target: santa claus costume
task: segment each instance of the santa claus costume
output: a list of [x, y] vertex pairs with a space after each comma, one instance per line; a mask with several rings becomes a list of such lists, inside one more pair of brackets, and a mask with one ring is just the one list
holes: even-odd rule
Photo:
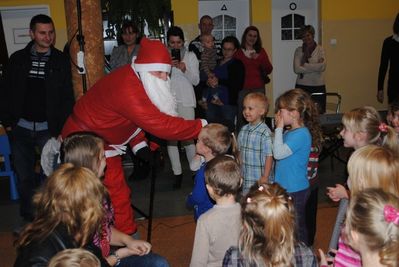
[[[171, 64], [171, 58], [165, 46], [160, 41], [154, 41], [143, 38], [141, 42], [141, 50], [132, 65], [126, 65], [99, 80], [86, 94], [79, 99], [74, 108], [73, 113], [68, 119], [64, 126], [62, 133], [63, 139], [74, 132], [83, 131], [91, 131], [102, 137], [106, 144], [107, 166], [105, 174], [104, 184], [109, 192], [115, 212], [115, 227], [126, 234], [132, 234], [137, 231], [130, 199], [130, 189], [125, 181], [120, 154], [124, 153], [126, 144], [130, 144], [135, 154], [148, 149], [143, 130], [163, 139], [172, 140], [184, 140], [196, 138], [202, 127], [203, 122], [199, 120], [186, 120], [168, 115], [160, 111], [161, 105], [155, 106], [148, 96], [146, 90], [150, 89], [154, 92], [157, 88], [144, 88], [138, 73], [151, 72], [170, 72]], [[172, 110], [169, 114], [175, 114]]]

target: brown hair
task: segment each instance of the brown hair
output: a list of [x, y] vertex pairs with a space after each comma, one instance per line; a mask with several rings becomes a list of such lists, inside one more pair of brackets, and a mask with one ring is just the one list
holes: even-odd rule
[[292, 260], [294, 256], [294, 235], [295, 221], [293, 201], [279, 184], [275, 183], [273, 184], [264, 184], [257, 188], [252, 188], [246, 197], [242, 200], [242, 222], [243, 224], [240, 236], [239, 245], [239, 249], [242, 253], [244, 258], [248, 260], [251, 266], [286, 266], [292, 266]]
[[312, 138], [312, 146], [320, 148], [322, 141], [322, 137], [321, 130], [318, 117], [319, 115], [318, 110], [308, 93], [307, 93], [301, 89], [292, 89], [287, 91], [278, 97], [275, 105], [278, 110], [282, 109], [286, 109], [290, 111], [296, 110], [300, 114], [300, 118], [304, 124], [309, 130], [311, 134]]
[[241, 48], [246, 49], [246, 35], [247, 35], [249, 31], [255, 31], [257, 34], [257, 39], [253, 47], [255, 49], [256, 53], [259, 53], [261, 51], [262, 47], [262, 42], [260, 34], [258, 28], [254, 26], [248, 26], [244, 31], [244, 32], [241, 39]]
[[77, 167], [85, 167], [95, 172], [96, 172], [100, 163], [101, 154], [101, 149], [104, 144], [103, 139], [97, 135], [91, 132], [79, 132], [72, 134], [65, 139], [63, 143], [62, 153], [63, 163], [71, 163]]
[[205, 168], [205, 183], [212, 187], [216, 195], [221, 196], [230, 195], [236, 196], [240, 190], [241, 184], [241, 171], [239, 166], [235, 159], [227, 155], [219, 155], [214, 158], [208, 162]]
[[215, 156], [219, 155], [226, 154], [230, 148], [234, 157], [238, 160], [238, 154], [237, 143], [235, 138], [233, 134], [229, 131], [227, 127], [221, 124], [215, 123], [211, 123], [203, 127], [198, 137], [204, 144], [211, 149], [213, 155]]
[[354, 231], [362, 235], [364, 243], [370, 251], [377, 252], [380, 258], [380, 263], [385, 266], [394, 267], [398, 266], [399, 260], [399, 228], [396, 223], [387, 221], [384, 215], [384, 209], [386, 205], [393, 206], [398, 212], [399, 206], [399, 199], [394, 194], [385, 192], [381, 189], [371, 188], [361, 192], [352, 199], [347, 213], [346, 226], [346, 234], [349, 239], [349, 243], [352, 243], [350, 231]]
[[18, 248], [25, 246], [34, 241], [40, 242], [52, 233], [57, 226], [61, 224], [65, 226], [70, 236], [74, 238], [79, 246], [82, 247], [90, 242], [94, 233], [97, 231], [104, 214], [102, 203], [106, 196], [106, 190], [102, 183], [91, 170], [81, 167], [76, 167], [71, 164], [63, 164], [47, 179], [39, 192], [35, 194], [33, 201], [36, 207], [36, 215], [34, 221], [25, 227], [16, 243]]
[[342, 122], [345, 128], [354, 133], [362, 132], [367, 134], [367, 140], [368, 144], [374, 144], [386, 146], [390, 148], [394, 151], [399, 151], [398, 139], [395, 131], [392, 127], [388, 126], [386, 127], [386, 131], [381, 131], [380, 127], [382, 123], [381, 117], [378, 112], [374, 107], [368, 106], [352, 109], [351, 111], [347, 112], [343, 115]]

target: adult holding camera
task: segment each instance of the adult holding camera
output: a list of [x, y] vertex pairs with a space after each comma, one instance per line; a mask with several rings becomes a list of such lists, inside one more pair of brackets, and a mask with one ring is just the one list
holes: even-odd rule
[[[168, 31], [167, 34], [168, 45], [172, 58], [171, 83], [171, 89], [176, 97], [177, 107], [177, 115], [185, 119], [191, 120], [195, 118], [194, 108], [196, 107], [196, 100], [193, 86], [197, 85], [199, 82], [199, 63], [194, 53], [185, 49], [184, 44], [184, 34], [181, 28], [173, 25]], [[169, 141], [167, 147], [168, 154], [171, 162], [173, 172], [175, 176], [175, 182], [173, 186], [176, 189], [180, 188], [181, 186], [183, 176], [179, 153], [176, 141]], [[192, 160], [195, 155], [195, 146], [193, 140], [181, 142], [185, 149], [186, 155], [189, 162]]]

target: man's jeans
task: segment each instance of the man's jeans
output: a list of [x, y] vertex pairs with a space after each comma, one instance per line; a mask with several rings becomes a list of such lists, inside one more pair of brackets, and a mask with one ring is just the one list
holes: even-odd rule
[[20, 196], [20, 214], [25, 220], [30, 221], [33, 219], [34, 214], [32, 204], [32, 198], [40, 183], [37, 178], [38, 176], [35, 171], [37, 158], [37, 154], [41, 152], [44, 146], [51, 136], [48, 130], [36, 131], [31, 130], [18, 126], [16, 126], [12, 131], [10, 141], [11, 139], [11, 146], [13, 158], [13, 163], [17, 176], [17, 185]]

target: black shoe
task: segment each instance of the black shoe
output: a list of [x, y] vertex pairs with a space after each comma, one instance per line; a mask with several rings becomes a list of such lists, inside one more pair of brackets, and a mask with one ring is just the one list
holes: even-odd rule
[[182, 184], [183, 174], [179, 174], [181, 175], [174, 175], [175, 179], [175, 181], [173, 185], [173, 189], [180, 189]]

